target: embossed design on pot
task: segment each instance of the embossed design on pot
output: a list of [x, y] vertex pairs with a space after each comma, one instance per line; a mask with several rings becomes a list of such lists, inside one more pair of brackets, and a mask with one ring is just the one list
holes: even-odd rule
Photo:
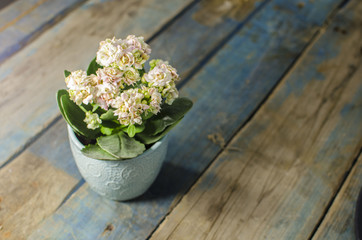
[[84, 147], [79, 141], [70, 127], [68, 125], [68, 133], [72, 152], [76, 163], [81, 174], [92, 189], [101, 195], [111, 199], [120, 201], [132, 199], [142, 194], [151, 186], [158, 174], [165, 158], [168, 144], [167, 136], [157, 142], [149, 149], [135, 158], [115, 161], [109, 161], [94, 159], [84, 156], [80, 150]]

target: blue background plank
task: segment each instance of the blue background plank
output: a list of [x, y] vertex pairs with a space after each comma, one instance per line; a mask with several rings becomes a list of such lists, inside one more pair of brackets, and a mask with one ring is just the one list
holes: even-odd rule
[[287, 11], [280, 11], [275, 5], [282, 5], [283, 1], [272, 1], [257, 13], [253, 17], [240, 32], [236, 35], [182, 88], [181, 95], [191, 97], [195, 102], [193, 109], [170, 135], [170, 144], [167, 160], [158, 178], [152, 188], [142, 197], [134, 201], [123, 203], [113, 202], [100, 198], [85, 185], [80, 188], [53, 216], [47, 219], [31, 237], [31, 239], [40, 239], [49, 237], [93, 239], [102, 238], [102, 234], [109, 224], [113, 225], [113, 230], [106, 233], [109, 238], [123, 236], [132, 239], [138, 239], [145, 238], [178, 200], [181, 194], [189, 188], [200, 174], [210, 163], [222, 148], [221, 141], [215, 143], [209, 140], [210, 136], [217, 135], [226, 142], [231, 138], [269, 93], [303, 50], [323, 22], [321, 16], [327, 17], [332, 10], [338, 5], [339, 1], [329, 1], [323, 2], [330, 8], [322, 7], [320, 12], [309, 14], [302, 19], [300, 14], [308, 9], [319, 8], [314, 3], [306, 2], [304, 8], [292, 8]]
[[0, 11], [0, 40], [1, 44], [0, 49], [0, 63], [4, 61], [27, 44], [30, 41], [54, 24], [74, 8], [86, 0], [64, 0], [60, 1], [54, 0], [19, 0]]

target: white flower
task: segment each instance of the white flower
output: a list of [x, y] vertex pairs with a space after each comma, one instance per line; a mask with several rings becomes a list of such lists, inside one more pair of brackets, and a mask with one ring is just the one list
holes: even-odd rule
[[149, 88], [145, 86], [142, 86], [141, 88], [146, 100], [149, 107], [148, 111], [154, 113], [152, 114], [157, 114], [160, 110], [161, 109], [162, 97], [157, 88]]
[[147, 82], [149, 87], [156, 87], [164, 98], [166, 98], [166, 103], [171, 105], [174, 99], [178, 97], [178, 92], [176, 88], [175, 81], [178, 81], [180, 79], [175, 68], [174, 68], [166, 62], [159, 60], [153, 60], [149, 63], [153, 69], [147, 73], [143, 77], [143, 82]]
[[84, 120], [85, 123], [87, 123], [87, 128], [94, 130], [95, 129], [99, 127], [102, 122], [98, 115], [98, 114], [90, 112], [92, 111], [87, 111], [89, 112], [86, 112], [86, 116]]
[[124, 76], [123, 81], [128, 85], [132, 85], [138, 81], [141, 80], [139, 72], [135, 69], [131, 67], [129, 67], [124, 70]]
[[170, 85], [169, 85], [165, 88], [162, 91], [162, 95], [166, 98], [164, 102], [170, 105], [171, 105], [176, 98], [178, 98], [179, 94], [177, 89], [174, 83]]
[[95, 85], [96, 83], [94, 78], [97, 76], [93, 75], [88, 76], [85, 72], [81, 70], [76, 70], [78, 71], [71, 72], [71, 73], [65, 80], [66, 84], [69, 89], [68, 91], [71, 99], [78, 105], [82, 103], [86, 104], [93, 103], [93, 98], [95, 94]]
[[119, 48], [118, 40], [114, 38], [112, 39], [106, 39], [105, 41], [101, 41], [100, 44], [99, 49], [97, 52], [96, 58], [96, 62], [101, 65], [106, 67], [110, 66], [113, 62], [117, 61], [121, 52]]
[[111, 66], [123, 70], [128, 67], [133, 67], [137, 69], [143, 69], [143, 65], [148, 59], [151, 52], [149, 45], [145, 43], [143, 37], [137, 37], [133, 35], [129, 35], [125, 40], [115, 38], [111, 39], [107, 39], [104, 41], [100, 42], [99, 50], [98, 50], [96, 59], [97, 63], [105, 67]]
[[142, 113], [150, 107], [142, 101], [144, 97], [143, 93], [139, 93], [138, 89], [130, 89], [121, 93], [121, 95], [116, 98], [112, 103], [112, 107], [117, 109], [113, 112], [118, 118], [119, 122], [124, 125], [142, 124]]

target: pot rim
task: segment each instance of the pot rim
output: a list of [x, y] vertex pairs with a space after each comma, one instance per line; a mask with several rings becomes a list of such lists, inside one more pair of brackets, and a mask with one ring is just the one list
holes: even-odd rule
[[[90, 159], [92, 159], [100, 161], [109, 161], [114, 162], [121, 161], [123, 162], [133, 160], [138, 158], [142, 156], [142, 157], [146, 156], [150, 154], [159, 148], [162, 144], [167, 138], [168, 134], [165, 135], [165, 136], [156, 142], [148, 149], [144, 152], [136, 157], [132, 158], [123, 159], [115, 160], [105, 160], [93, 158]], [[68, 133], [72, 141], [76, 146], [77, 148], [81, 150], [82, 149], [85, 147], [78, 139], [72, 128], [67, 123]]]

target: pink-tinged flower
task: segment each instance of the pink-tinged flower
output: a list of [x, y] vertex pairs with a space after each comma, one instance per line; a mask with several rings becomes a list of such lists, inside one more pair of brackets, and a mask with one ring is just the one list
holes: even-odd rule
[[171, 105], [176, 98], [178, 98], [179, 94], [179, 93], [174, 83], [170, 85], [169, 85], [162, 90], [162, 94], [165, 98], [165, 103]]
[[95, 94], [95, 88], [96, 82], [94, 78], [97, 76], [93, 75], [88, 76], [83, 70], [72, 71], [71, 73], [65, 80], [66, 84], [69, 89], [68, 91], [70, 96], [70, 99], [74, 101], [77, 105], [79, 105], [83, 103], [86, 104], [93, 103], [93, 99]]
[[104, 41], [100, 42], [99, 50], [98, 50], [96, 59], [97, 63], [105, 67], [111, 66], [123, 70], [128, 67], [133, 67], [137, 69], [142, 69], [144, 64], [148, 59], [151, 52], [149, 45], [145, 43], [143, 37], [135, 37], [134, 35], [130, 35], [124, 40], [115, 38], [111, 39], [107, 39]]
[[89, 112], [86, 112], [86, 118], [85, 116], [84, 122], [87, 123], [87, 128], [94, 130], [95, 129], [100, 127], [100, 125], [102, 122], [98, 115], [98, 114], [90, 112], [92, 111], [87, 111]]
[[166, 62], [161, 60], [152, 60], [150, 63], [152, 70], [144, 74], [143, 78], [143, 82], [148, 84], [148, 86], [152, 87], [156, 87], [161, 94], [163, 98], [166, 98], [165, 102], [168, 104], [172, 104], [173, 100], [178, 97], [178, 92], [176, 88], [175, 81], [178, 81], [180, 79], [175, 68], [174, 68]]
[[107, 67], [118, 60], [119, 56], [122, 52], [120, 48], [119, 49], [119, 44], [117, 39], [113, 38], [114, 39], [106, 39], [105, 41], [101, 41], [99, 46], [99, 50], [97, 51], [96, 58], [96, 62], [102, 66]]
[[144, 97], [143, 93], [139, 93], [138, 89], [130, 89], [121, 93], [121, 95], [116, 98], [112, 103], [112, 107], [117, 109], [113, 113], [118, 117], [119, 122], [124, 125], [142, 124], [142, 113], [150, 107], [142, 101]]
[[125, 84], [129, 86], [129, 85], [133, 85], [141, 79], [139, 72], [139, 71], [131, 67], [128, 67], [124, 69], [124, 76], [123, 80]]
[[150, 88], [143, 86], [142, 85], [141, 90], [144, 95], [148, 105], [149, 105], [149, 107], [148, 111], [156, 115], [160, 110], [161, 109], [162, 97], [158, 90], [158, 89], [152, 87]]
[[97, 74], [96, 97], [95, 102], [102, 108], [106, 110], [108, 110], [109, 104], [110, 106], [110, 101], [116, 97], [119, 94], [121, 86], [123, 89], [123, 74], [120, 70], [107, 67], [102, 69], [98, 69], [96, 73]]

